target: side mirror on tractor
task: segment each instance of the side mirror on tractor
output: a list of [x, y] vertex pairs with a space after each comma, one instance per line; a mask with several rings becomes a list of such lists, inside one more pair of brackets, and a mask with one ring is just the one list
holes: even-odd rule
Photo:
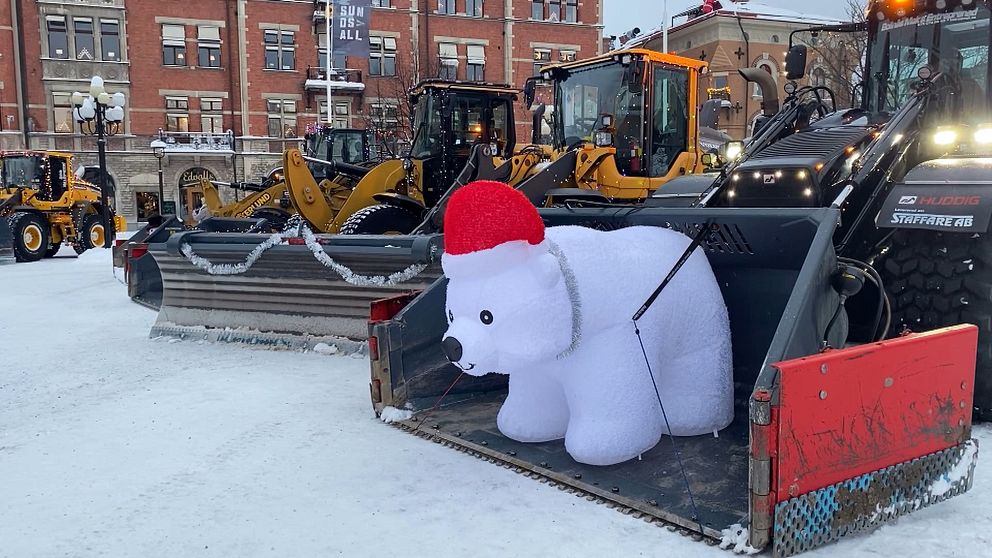
[[788, 52], [786, 58], [786, 71], [788, 80], [801, 80], [805, 75], [807, 66], [808, 50], [805, 45], [793, 45]]
[[528, 109], [533, 105], [536, 94], [536, 78], [532, 77], [526, 80], [524, 87], [523, 93], [525, 102]]

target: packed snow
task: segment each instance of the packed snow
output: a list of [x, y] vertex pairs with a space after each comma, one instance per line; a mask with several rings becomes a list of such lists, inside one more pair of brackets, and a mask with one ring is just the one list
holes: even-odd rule
[[[469, 456], [404, 433], [377, 420], [369, 402], [367, 360], [338, 355], [256, 350], [238, 346], [147, 339], [156, 314], [130, 302], [111, 270], [110, 253], [99, 249], [75, 258], [66, 256], [35, 263], [0, 266], [0, 340], [0, 557], [332, 556], [635, 556], [721, 557], [729, 554]], [[992, 543], [992, 465], [980, 454], [973, 491], [862, 536], [820, 549], [808, 556], [843, 557], [914, 556], [984, 556]], [[987, 449], [992, 443], [992, 427], [979, 426], [974, 434]]]
[[386, 406], [380, 413], [379, 417], [381, 421], [388, 424], [408, 420], [413, 417], [413, 412], [409, 410], [395, 408], [391, 406]]

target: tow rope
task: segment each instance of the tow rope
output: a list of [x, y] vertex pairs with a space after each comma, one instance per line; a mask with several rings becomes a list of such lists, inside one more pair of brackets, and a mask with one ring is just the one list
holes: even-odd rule
[[657, 299], [663, 290], [667, 286], [709, 234], [712, 225], [711, 221], [702, 225], [685, 251], [665, 278], [642, 306], [638, 310], [632, 318], [636, 335], [645, 361], [646, 369], [652, 384], [672, 446], [673, 452], [677, 460], [692, 510], [692, 519], [698, 523], [699, 532], [703, 532], [703, 528], [698, 510], [693, 496], [680, 449], [671, 431], [669, 419], [654, 375], [638, 325], [638, 322]]

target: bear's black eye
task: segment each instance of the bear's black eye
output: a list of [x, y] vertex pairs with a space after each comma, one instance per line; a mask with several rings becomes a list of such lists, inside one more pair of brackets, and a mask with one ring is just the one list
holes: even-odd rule
[[480, 319], [484, 325], [488, 325], [492, 324], [494, 319], [492, 313], [487, 310], [483, 310], [480, 314]]
[[448, 312], [448, 316], [449, 322], [453, 322], [453, 315], [451, 311], [449, 309]]

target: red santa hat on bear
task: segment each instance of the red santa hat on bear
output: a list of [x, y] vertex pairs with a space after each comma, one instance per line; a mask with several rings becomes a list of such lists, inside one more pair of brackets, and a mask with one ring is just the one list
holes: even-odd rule
[[445, 252], [442, 257], [442, 266], [446, 276], [450, 278], [471, 277], [489, 275], [515, 265], [519, 265], [548, 252], [548, 243], [545, 239], [545, 226], [535, 207], [522, 193], [503, 183], [492, 181], [476, 181], [461, 188], [452, 195], [445, 212], [444, 225], [444, 244]]

